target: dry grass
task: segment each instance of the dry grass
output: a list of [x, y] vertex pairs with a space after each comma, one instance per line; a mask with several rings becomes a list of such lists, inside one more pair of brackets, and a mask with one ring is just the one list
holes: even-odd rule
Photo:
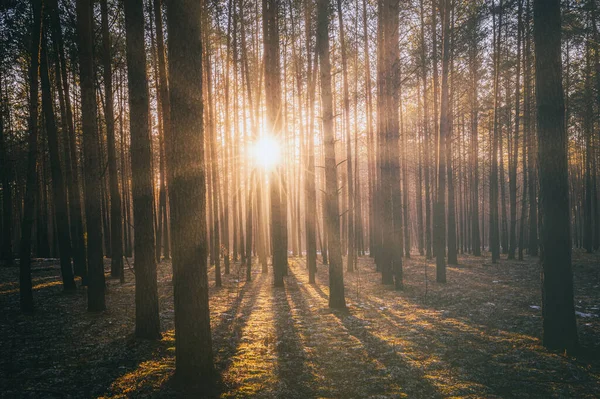
[[[600, 391], [600, 365], [598, 341], [600, 337], [600, 256], [575, 252], [574, 265], [579, 334], [585, 352], [576, 358], [546, 351], [541, 345], [541, 321], [539, 267], [533, 258], [521, 262], [504, 260], [498, 265], [491, 265], [488, 258], [460, 257], [461, 266], [448, 268], [448, 284], [435, 284], [433, 263], [417, 256], [405, 262], [405, 289], [400, 293], [382, 285], [370, 259], [361, 257], [359, 271], [345, 274], [348, 312], [330, 311], [327, 307], [327, 267], [320, 264], [316, 285], [308, 284], [304, 258], [291, 258], [285, 289], [272, 288], [271, 275], [261, 275], [257, 267], [252, 282], [246, 283], [237, 263], [232, 266], [232, 275], [224, 276], [222, 289], [211, 288], [211, 322], [213, 330], [215, 360], [221, 375], [220, 397], [279, 397], [283, 398], [342, 397], [400, 398], [405, 397], [505, 398], [596, 397]], [[133, 275], [128, 272], [126, 285], [108, 279], [107, 311], [99, 314], [87, 313], [84, 288], [72, 295], [61, 294], [58, 264], [40, 261], [34, 265], [34, 295], [38, 311], [32, 316], [22, 315], [18, 309], [18, 269], [0, 268], [0, 384], [2, 397], [105, 397], [109, 398], [186, 396], [171, 383], [174, 367], [173, 307], [170, 264], [164, 261], [159, 268], [159, 288], [163, 337], [158, 343], [133, 339], [134, 297]]]

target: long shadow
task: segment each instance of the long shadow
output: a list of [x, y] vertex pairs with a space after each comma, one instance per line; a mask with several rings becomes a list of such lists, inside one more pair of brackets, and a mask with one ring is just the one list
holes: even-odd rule
[[365, 328], [366, 321], [355, 316], [334, 312], [334, 314], [346, 328], [349, 333], [360, 341], [370, 355], [375, 357], [389, 369], [400, 368], [401, 372], [395, 372], [401, 386], [412, 385], [416, 385], [415, 390], [421, 397], [428, 398], [435, 398], [442, 397], [436, 389], [426, 378], [424, 373], [410, 365], [397, 353], [397, 349], [373, 334]]
[[[488, 332], [477, 327], [467, 326], [475, 330], [468, 332], [461, 328], [428, 315], [418, 315], [422, 321], [433, 326], [427, 330], [415, 330], [415, 322], [408, 326], [406, 321], [388, 309], [378, 311], [386, 322], [397, 330], [412, 329], [416, 339], [404, 338], [419, 347], [427, 346], [427, 353], [437, 352], [442, 354], [442, 361], [452, 368], [459, 370], [463, 379], [487, 388], [490, 394], [511, 396], [526, 393], [542, 397], [553, 397], [557, 392], [549, 383], [569, 384], [575, 378], [578, 383], [591, 380], [585, 371], [581, 370], [586, 376], [582, 379], [573, 375], [574, 367], [582, 366], [565, 367], [560, 361], [564, 359], [554, 357], [550, 354], [523, 348], [522, 343], [517, 350], [514, 341], [501, 336], [497, 341], [490, 337]], [[536, 358], [541, 361], [544, 355], [558, 367], [567, 373], [550, 377], [538, 369]], [[378, 303], [367, 300], [367, 304], [378, 307]], [[484, 352], [472, 348], [486, 348]], [[525, 369], [521, 363], [530, 367]]]
[[[228, 314], [231, 318], [223, 318], [221, 322], [213, 331], [213, 346], [217, 349], [215, 353], [215, 361], [217, 368], [221, 373], [227, 370], [233, 360], [234, 356], [238, 349], [242, 338], [242, 333], [252, 313], [260, 291], [264, 284], [267, 276], [261, 274], [258, 278], [250, 282], [245, 283], [243, 290], [233, 304], [224, 314]], [[240, 310], [239, 309], [246, 291], [249, 284], [252, 288], [248, 294], [249, 299]]]
[[[327, 351], [337, 342], [320, 342], [328, 347], [324, 350], [320, 349], [314, 352], [316, 357], [314, 360], [317, 364], [321, 363], [325, 363], [325, 367], [321, 367], [324, 377], [328, 379], [331, 386], [331, 391], [325, 387], [320, 387], [319, 392], [319, 397], [356, 397], [360, 394], [353, 390], [354, 384], [345, 384], [344, 382], [348, 380], [356, 382], [364, 378], [365, 374], [372, 376], [376, 376], [378, 372], [371, 362], [365, 362], [361, 364], [354, 364], [346, 351], [335, 353], [335, 356], [339, 356], [341, 360], [336, 367], [327, 367], [327, 363], [323, 357], [327, 357], [333, 355]], [[305, 314], [314, 314], [320, 311], [313, 307], [311, 308], [306, 298], [314, 298], [308, 291], [305, 285], [299, 282], [296, 274], [290, 270], [288, 281], [288, 285], [291, 299], [294, 306], [299, 309]], [[384, 384], [379, 384], [379, 381], [369, 377], [368, 391], [371, 395], [383, 395], [387, 392]], [[310, 337], [315, 326], [311, 324], [307, 326], [308, 328], [307, 335]], [[318, 293], [316, 285], [309, 285]], [[323, 299], [327, 301], [326, 295]]]
[[[160, 341], [148, 341], [136, 340], [131, 337], [114, 341], [114, 346], [125, 347], [118, 360], [114, 359], [119, 365], [119, 375], [115, 374], [110, 382], [103, 385], [103, 389], [93, 395], [106, 393], [114, 383], [122, 379], [132, 379], [138, 382], [141, 395], [151, 393], [145, 391], [160, 389], [162, 393], [181, 397], [185, 397], [192, 393], [181, 390], [180, 386], [174, 378], [167, 378], [162, 386], [145, 388], [142, 380], [148, 381], [148, 374], [156, 373], [155, 380], [161, 380], [161, 376], [165, 377], [174, 370], [174, 329], [163, 333], [164, 338]], [[219, 373], [226, 370], [239, 344], [241, 337], [241, 332], [245, 325], [249, 315], [252, 311], [256, 296], [262, 282], [260, 278], [255, 282], [244, 284], [233, 302], [221, 315], [220, 321], [212, 331], [213, 339], [213, 347], [217, 348], [215, 352], [215, 364]], [[217, 379], [214, 390], [211, 394], [217, 396], [224, 388], [221, 381]], [[251, 298], [240, 311], [240, 307], [248, 294]], [[145, 362], [157, 360], [156, 366], [151, 364], [144, 369]], [[141, 376], [134, 376], [138, 371]], [[227, 314], [230, 317], [222, 317]]]
[[[287, 398], [309, 398], [318, 397], [318, 393], [314, 389], [315, 383], [315, 379], [311, 371], [307, 365], [307, 356], [304, 351], [299, 332], [292, 317], [292, 311], [287, 296], [291, 291], [298, 289], [287, 286], [284, 288], [273, 288], [274, 304], [274, 317], [277, 340], [276, 344], [277, 362], [276, 372], [281, 386], [278, 390]], [[289, 277], [292, 273], [290, 268], [287, 280], [289, 285]]]
[[[392, 380], [404, 390], [404, 387], [409, 386], [423, 398], [437, 398], [441, 396], [434, 386], [426, 379], [424, 374], [410, 365], [396, 353], [396, 349], [367, 330], [364, 326], [370, 324], [352, 315], [347, 311], [330, 311], [341, 323], [345, 327], [349, 334], [358, 340], [370, 356], [369, 359], [365, 359], [364, 364], [366, 365], [368, 361], [374, 360], [384, 364], [388, 371], [392, 371]], [[309, 297], [317, 299], [314, 294], [302, 285], [300, 289]], [[365, 369], [372, 375], [376, 377], [377, 371], [369, 367]], [[379, 394], [386, 394], [387, 389], [385, 385], [382, 389], [385, 392], [376, 392]], [[318, 294], [317, 286], [311, 285], [311, 288]], [[296, 277], [292, 273], [292, 279]]]

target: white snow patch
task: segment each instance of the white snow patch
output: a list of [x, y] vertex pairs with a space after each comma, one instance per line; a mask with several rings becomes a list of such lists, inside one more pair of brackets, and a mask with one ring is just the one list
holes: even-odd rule
[[590, 313], [585, 313], [577, 311], [575, 311], [575, 314], [580, 317], [586, 318], [597, 317], [597, 315]]

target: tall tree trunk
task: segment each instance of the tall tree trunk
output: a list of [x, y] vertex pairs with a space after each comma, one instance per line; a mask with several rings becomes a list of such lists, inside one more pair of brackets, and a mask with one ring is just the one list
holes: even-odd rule
[[317, 267], [317, 244], [316, 240], [317, 218], [317, 199], [316, 188], [314, 134], [314, 113], [316, 70], [317, 57], [316, 56], [313, 65], [313, 51], [312, 47], [313, 25], [312, 18], [313, 2], [308, 0], [305, 4], [305, 40], [307, 63], [306, 61], [308, 94], [307, 97], [307, 145], [306, 149], [307, 157], [307, 166], [305, 174], [305, 220], [307, 255], [307, 264], [309, 275], [309, 283], [314, 284]]
[[477, 14], [470, 16], [470, 22], [472, 31], [469, 43], [469, 63], [471, 86], [470, 94], [471, 98], [470, 104], [471, 108], [471, 142], [470, 163], [472, 172], [471, 191], [471, 225], [472, 247], [473, 255], [477, 256], [481, 256], [481, 243], [479, 205], [480, 201], [479, 188], [479, 172], [478, 125], [479, 112], [478, 91], [479, 82], [478, 45], [478, 36], [479, 24]]
[[354, 271], [354, 254], [355, 250], [354, 225], [354, 183], [352, 163], [352, 156], [350, 132], [350, 105], [348, 76], [346, 39], [345, 34], [342, 0], [336, 0], [337, 4], [338, 20], [340, 35], [340, 41], [343, 79], [343, 96], [344, 134], [346, 141], [346, 176], [347, 180], [348, 208], [344, 217], [347, 218], [347, 271], [351, 272]]
[[170, 241], [168, 223], [167, 195], [166, 178], [165, 145], [165, 140], [170, 140], [170, 103], [165, 57], [162, 12], [162, 0], [154, 0], [154, 17], [156, 29], [157, 56], [158, 62], [159, 79], [158, 83], [159, 87], [158, 94], [159, 99], [158, 103], [162, 121], [162, 133], [159, 139], [159, 171], [160, 175], [159, 198], [159, 218], [163, 221], [158, 225], [162, 226], [162, 232], [157, 232], [157, 239], [160, 235], [161, 239], [157, 241], [157, 260], [160, 261], [160, 254], [162, 246], [164, 259], [170, 259]]
[[5, 99], [2, 93], [2, 74], [0, 70], [0, 168], [3, 172], [1, 181], [2, 187], [2, 241], [0, 245], [0, 260], [4, 261], [7, 266], [13, 265], [13, 258], [12, 237], [13, 233], [12, 226], [13, 221], [12, 188], [11, 190], [12, 166], [8, 157], [7, 146], [8, 129], [5, 129], [4, 121], [5, 107]]
[[508, 259], [514, 259], [515, 257], [517, 242], [516, 231], [517, 217], [517, 171], [518, 157], [520, 120], [521, 82], [521, 53], [522, 31], [522, 0], [518, 0], [517, 54], [516, 67], [515, 100], [515, 129], [513, 145], [512, 164], [509, 172], [510, 196], [510, 219], [509, 242], [509, 248]]
[[125, 2], [126, 49], [128, 73], [128, 86], [129, 106], [131, 115], [130, 122], [132, 182], [132, 191], [134, 215], [134, 228], [135, 280], [136, 324], [135, 333], [138, 338], [160, 339], [160, 326], [155, 253], [154, 220], [154, 198], [152, 186], [152, 157], [149, 121], [149, 96], [146, 69], [146, 54], [144, 42], [144, 13], [142, 1], [129, 0]]
[[[527, 161], [528, 163], [527, 170], [529, 174], [528, 178], [529, 208], [529, 235], [528, 240], [529, 254], [537, 257], [539, 244], [538, 239], [538, 206], [537, 189], [538, 185], [537, 176], [537, 153], [535, 141], [535, 130], [531, 130], [532, 124], [532, 114], [531, 105], [533, 96], [531, 83], [532, 77], [531, 35], [526, 33], [525, 64], [525, 72], [524, 81], [525, 79], [524, 118], [524, 129], [529, 139], [528, 150], [529, 155]], [[529, 0], [527, 0], [526, 13], [526, 26], [531, 26], [531, 9]]]
[[571, 351], [577, 348], [578, 342], [573, 296], [573, 278], [571, 264], [571, 250], [567, 145], [567, 136], [564, 121], [564, 95], [562, 85], [561, 44], [561, 20], [559, 0], [534, 0], [534, 28], [536, 93], [539, 157], [541, 236], [543, 344], [550, 349]]
[[55, 59], [55, 75], [61, 113], [61, 126], [63, 134], [64, 159], [65, 167], [65, 180], [68, 198], [71, 244], [75, 275], [82, 277], [82, 285], [88, 284], [85, 277], [86, 271], [86, 251], [83, 230], [83, 224], [81, 208], [81, 198], [74, 126], [68, 80], [64, 47], [57, 0], [52, 0], [50, 4], [51, 10], [52, 41], [54, 45]]
[[[528, 137], [529, 131], [528, 110], [529, 110], [527, 94], [525, 92], [524, 99], [524, 119], [523, 128], [522, 151], [522, 183], [521, 210], [519, 232], [519, 244], [518, 259], [523, 261], [523, 255], [525, 243], [525, 233], [527, 213], [528, 180], [527, 165], [527, 159], [531, 156], [528, 150]], [[524, 36], [529, 37], [529, 31], [525, 31], [525, 28], [521, 10], [519, 17], [519, 29], [521, 33], [521, 46], [525, 48], [525, 41]], [[527, 69], [525, 62], [526, 57], [522, 57], [519, 61]], [[519, 0], [519, 7], [523, 7], [522, 0]], [[528, 81], [525, 82], [525, 87], [527, 87]], [[527, 5], [527, 12], [529, 12], [529, 8]], [[515, 140], [515, 145], [517, 145], [517, 140]], [[525, 80], [527, 80], [527, 76], [526, 74]]]
[[[402, 213], [403, 212], [401, 187], [400, 152], [399, 148], [400, 140], [399, 114], [400, 80], [399, 35], [399, 2], [395, 0], [386, 0], [384, 8], [385, 18], [384, 36], [385, 40], [385, 69], [386, 73], [385, 92], [388, 101], [386, 109], [387, 113], [387, 130], [386, 135], [389, 140], [386, 144], [388, 153], [386, 157], [388, 165], [386, 169], [387, 176], [382, 176], [382, 185], [385, 185], [384, 193], [391, 201], [392, 228], [391, 241], [384, 238], [387, 243], [386, 248], [393, 273], [395, 289], [400, 290], [403, 286], [402, 252], [403, 248]], [[387, 203], [388, 198], [384, 198]], [[388, 215], [388, 224], [390, 219]]]
[[42, 28], [42, 19], [43, 9], [42, 0], [32, 0], [33, 16], [33, 23], [31, 31], [31, 38], [29, 74], [29, 110], [28, 127], [29, 133], [26, 184], [20, 246], [20, 275], [19, 279], [20, 301], [21, 311], [28, 313], [34, 311], [31, 274], [31, 250], [32, 242], [31, 238], [34, 218], [34, 211], [36, 194], [38, 182], [37, 174], [38, 118], [38, 98], [39, 90], [38, 81], [39, 59]]
[[98, 147], [97, 110], [95, 87], [93, 44], [93, 13], [92, 0], [76, 0], [78, 49], [80, 65], [79, 71], [81, 86], [81, 109], [83, 137], [84, 171], [84, 179], [86, 215], [88, 268], [88, 311], [101, 311], [105, 309], [105, 284], [102, 243], [101, 197], [100, 199], [102, 172], [100, 164], [101, 158]]
[[167, 3], [168, 53], [171, 112], [171, 140], [166, 141], [167, 167], [170, 199], [173, 266], [176, 354], [176, 376], [183, 384], [197, 384], [200, 388], [211, 382], [215, 372], [213, 361], [209, 309], [207, 264], [206, 215], [206, 194], [205, 185], [202, 80], [202, 4], [194, 0]]
[[436, 258], [436, 281], [442, 283], [446, 282], [445, 246], [446, 222], [445, 206], [446, 184], [446, 141], [449, 136], [451, 131], [450, 119], [450, 111], [448, 80], [450, 55], [450, 34], [449, 30], [450, 16], [450, 0], [443, 0], [442, 41], [442, 73], [441, 96], [440, 124], [438, 144], [438, 172], [437, 197], [435, 206], [434, 223], [434, 247]]
[[[428, 79], [427, 74], [427, 68], [428, 64], [426, 54], [425, 32], [424, 23], [424, 11], [423, 0], [420, 0], [421, 38], [421, 57], [423, 94], [423, 139], [425, 144], [423, 149], [424, 155], [424, 162], [425, 166], [424, 170], [425, 196], [425, 248], [426, 256], [429, 260], [432, 256], [431, 212], [431, 196], [430, 192], [431, 188], [430, 177], [431, 166], [430, 157], [429, 140], [430, 136], [429, 131], [429, 109], [427, 101], [427, 83]], [[437, 94], [435, 94], [436, 99], [434, 103], [435, 105], [434, 118], [437, 118]], [[434, 133], [437, 134], [437, 127]], [[437, 76], [435, 80], [437, 83]]]
[[[283, 134], [281, 112], [282, 108], [281, 103], [280, 53], [279, 48], [278, 6], [279, 2], [275, 0], [263, 0], [263, 20], [265, 84], [265, 96], [267, 112], [267, 127], [277, 139], [281, 140]], [[283, 278], [287, 264], [287, 249], [284, 231], [283, 212], [282, 208], [287, 206], [281, 193], [283, 182], [283, 169], [277, 166], [272, 169], [269, 179], [271, 210], [271, 239], [273, 256], [274, 283], [276, 287], [283, 286]]]
[[[212, 236], [213, 240], [212, 257], [215, 267], [215, 284], [218, 288], [222, 286], [222, 280], [220, 262], [221, 245], [220, 242], [219, 187], [220, 183], [219, 178], [218, 164], [216, 147], [218, 142], [214, 107], [212, 83], [212, 66], [210, 54], [211, 51], [209, 39], [209, 19], [207, 15], [205, 19], [204, 36], [204, 54], [207, 61], [204, 65], [205, 69], [207, 109], [205, 121], [208, 134], [207, 148], [210, 153], [210, 163], [207, 165], [210, 172], [212, 201]], [[205, 10], [206, 15], [209, 10]]]
[[593, 119], [593, 103], [591, 79], [591, 52], [590, 39], [586, 39], [585, 54], [585, 75], [584, 94], [585, 102], [583, 122], [583, 126], [585, 141], [585, 178], [584, 193], [585, 191], [584, 212], [583, 246], [587, 253], [593, 253], [593, 241], [594, 237], [593, 226], [593, 217], [594, 209], [593, 196], [594, 186], [592, 178], [593, 173], [592, 168], [594, 154], [592, 141]]
[[103, 60], [105, 103], [104, 111], [106, 122], [107, 146], [109, 180], [110, 192], [110, 226], [111, 230], [110, 234], [111, 242], [111, 276], [124, 279], [123, 264], [122, 216], [121, 211], [121, 196], [119, 190], [115, 143], [114, 118], [112, 75], [111, 43], [110, 43], [107, 0], [101, 0], [101, 17]]
[[448, 75], [450, 80], [449, 87], [447, 119], [448, 117], [448, 129], [446, 137], [446, 145], [447, 183], [448, 190], [447, 194], [448, 204], [447, 230], [448, 264], [454, 265], [458, 264], [457, 255], [456, 213], [456, 206], [453, 165], [453, 153], [452, 149], [454, 126], [454, 117], [453, 110], [455, 85], [454, 80], [454, 57], [451, 50], [454, 46], [454, 0], [450, 0], [446, 5], [445, 13], [451, 14], [447, 17], [451, 20], [447, 33], [450, 36], [448, 45], [449, 69]]
[[325, 222], [329, 249], [329, 285], [330, 291], [329, 308], [342, 309], [346, 308], [344, 292], [342, 257], [340, 241], [340, 227], [338, 193], [338, 181], [335, 152], [335, 139], [333, 129], [333, 112], [330, 57], [329, 52], [329, 0], [317, 0], [317, 11], [316, 50], [318, 55], [321, 87], [322, 125], [324, 138], [326, 186], [325, 194], [326, 216]]
[[500, 49], [502, 26], [502, 0], [500, 0], [498, 26], [495, 26], [494, 72], [493, 97], [494, 95], [493, 127], [491, 153], [490, 190], [490, 202], [489, 206], [490, 210], [490, 221], [489, 225], [490, 231], [490, 246], [492, 254], [492, 264], [498, 261], [500, 253], [498, 201], [498, 145], [500, 132], [499, 131], [499, 85], [500, 63]]
[[365, 61], [365, 83], [367, 138], [367, 159], [369, 186], [368, 196], [369, 200], [368, 232], [369, 236], [369, 252], [371, 257], [374, 257], [375, 237], [375, 214], [376, 210], [375, 203], [375, 189], [376, 185], [375, 178], [376, 174], [375, 169], [375, 156], [374, 152], [375, 146], [375, 141], [373, 127], [373, 112], [372, 89], [369, 46], [368, 24], [367, 11], [367, 0], [363, 0], [362, 8], [363, 16], [364, 53]]
[[57, 237], [58, 242], [63, 289], [67, 292], [76, 290], [71, 261], [71, 245], [70, 238], [67, 199], [60, 160], [58, 132], [53, 107], [53, 102], [49, 76], [47, 52], [47, 46], [43, 33], [42, 35], [40, 62], [41, 87], [42, 91], [42, 107], [46, 129], [51, 168], [54, 217], [56, 225]]

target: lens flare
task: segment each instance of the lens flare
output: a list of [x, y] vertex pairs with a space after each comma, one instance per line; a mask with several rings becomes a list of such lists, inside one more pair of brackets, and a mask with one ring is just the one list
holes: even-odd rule
[[251, 154], [255, 164], [265, 169], [269, 170], [278, 165], [281, 161], [281, 148], [279, 143], [273, 136], [263, 136], [252, 145]]

